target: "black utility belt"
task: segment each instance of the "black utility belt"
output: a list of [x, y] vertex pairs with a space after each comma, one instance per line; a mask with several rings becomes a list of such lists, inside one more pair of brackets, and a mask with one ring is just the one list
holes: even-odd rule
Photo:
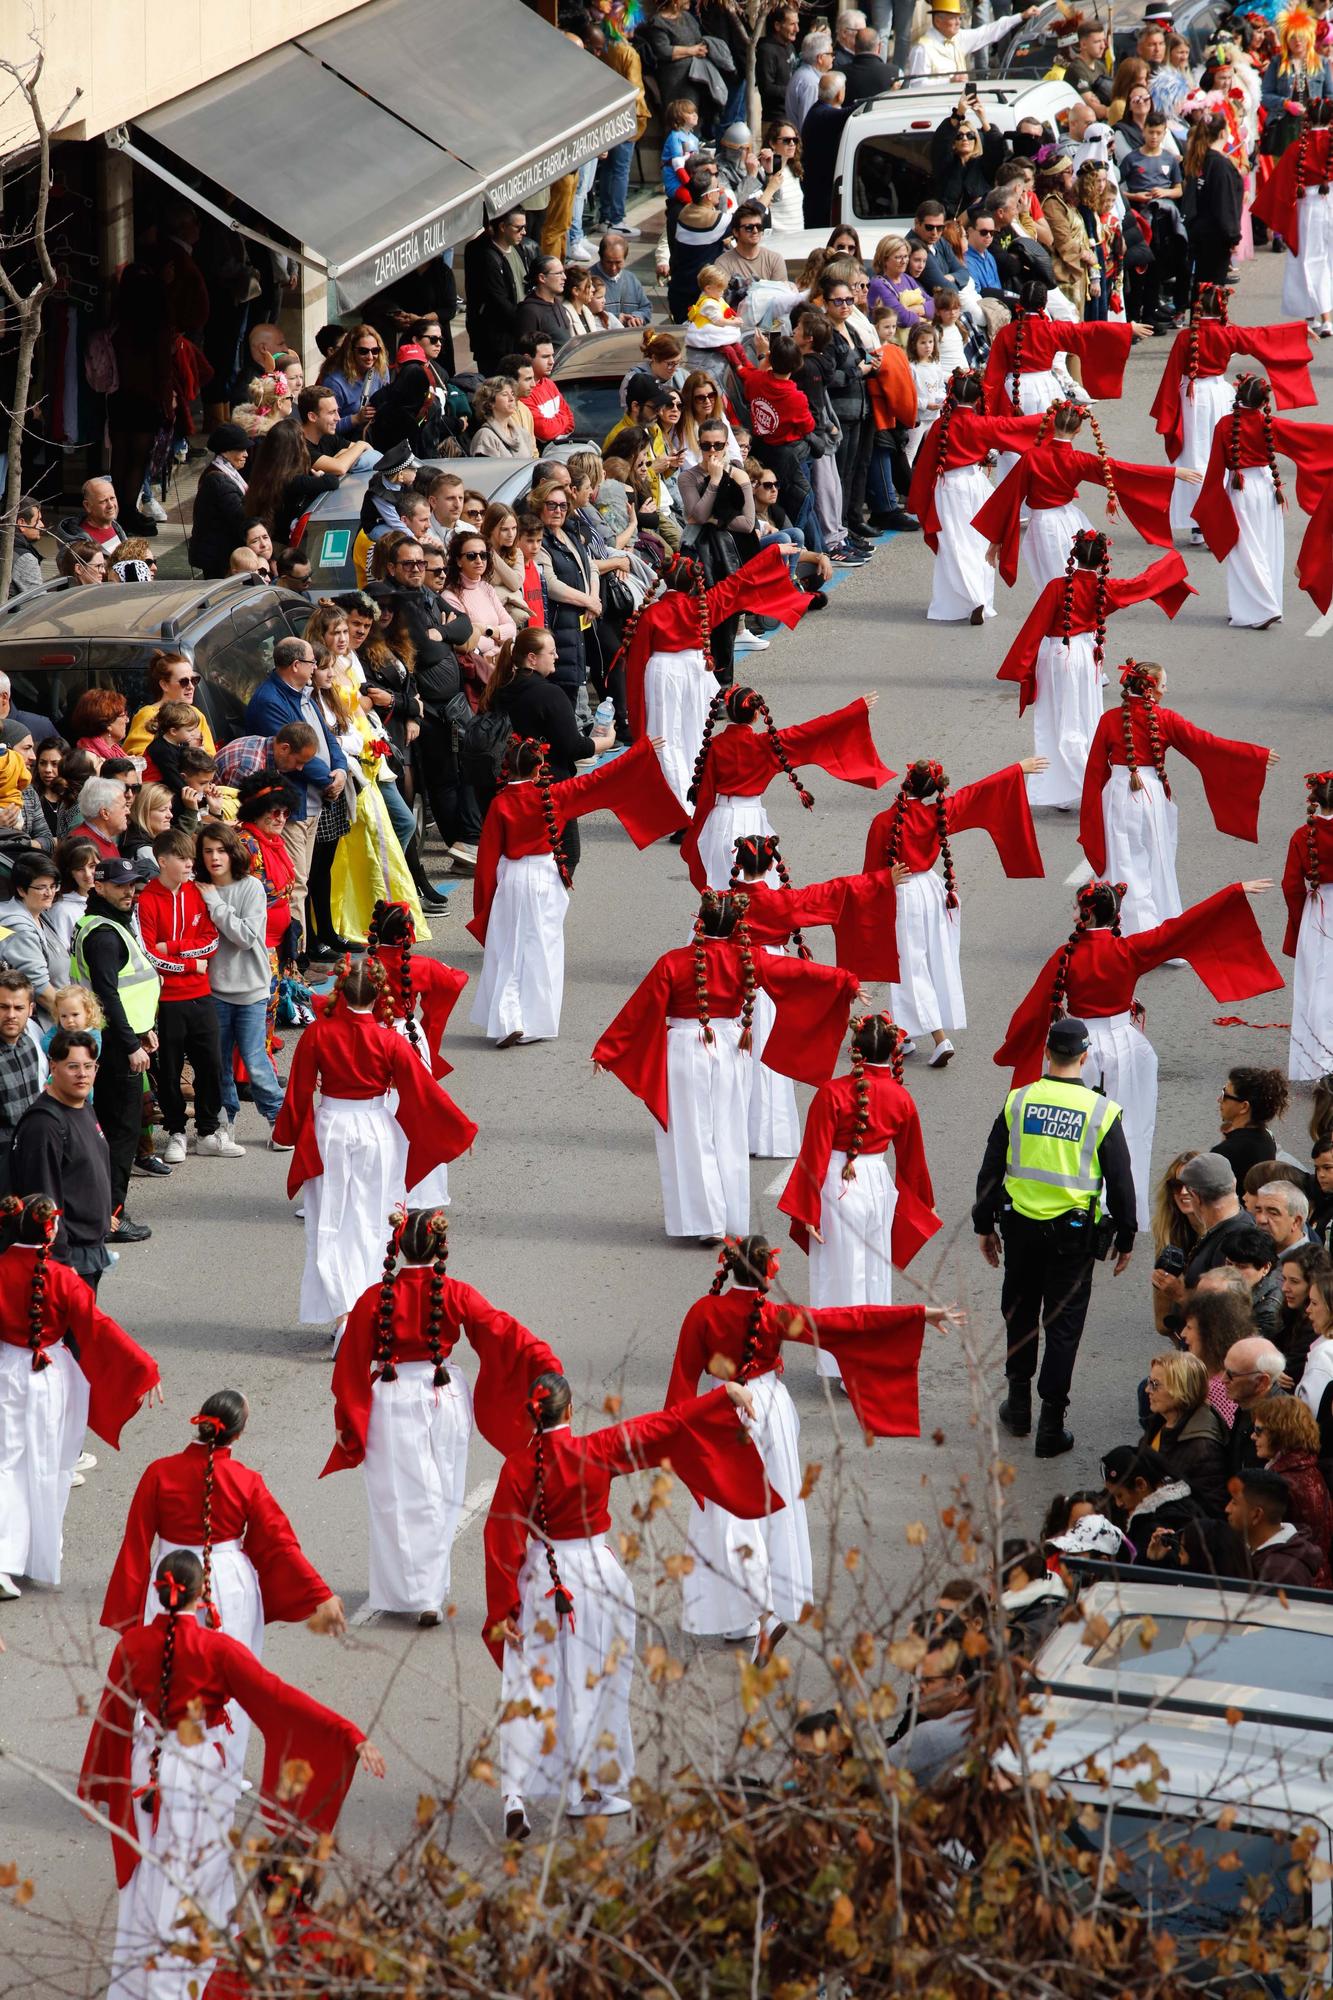
[[1116, 1227], [1110, 1216], [1104, 1215], [1094, 1219], [1090, 1209], [1076, 1209], [1059, 1216], [1042, 1219], [1025, 1216], [1010, 1203], [1006, 1205], [999, 1219], [999, 1227], [1002, 1237], [1008, 1222], [1015, 1220], [1027, 1230], [1039, 1232], [1048, 1237], [1053, 1245], [1077, 1250], [1101, 1260], [1107, 1256], [1114, 1242]]

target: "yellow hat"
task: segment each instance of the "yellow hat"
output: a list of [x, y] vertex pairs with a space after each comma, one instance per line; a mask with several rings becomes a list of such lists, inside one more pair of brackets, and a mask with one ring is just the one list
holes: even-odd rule
[[930, 0], [930, 10], [932, 14], [961, 15], [962, 11], [961, 0]]

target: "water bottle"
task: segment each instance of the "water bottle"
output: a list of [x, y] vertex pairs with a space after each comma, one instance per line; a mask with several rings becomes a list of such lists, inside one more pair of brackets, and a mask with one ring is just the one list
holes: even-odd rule
[[594, 713], [594, 727], [598, 729], [604, 729], [612, 727], [614, 722], [614, 704], [611, 698], [605, 696], [599, 703]]

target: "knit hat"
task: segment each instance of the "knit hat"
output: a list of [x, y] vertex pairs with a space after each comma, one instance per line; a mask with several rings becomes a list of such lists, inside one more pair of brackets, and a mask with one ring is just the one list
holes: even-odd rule
[[237, 424], [225, 421], [211, 433], [208, 440], [208, 446], [211, 453], [218, 455], [227, 451], [248, 451], [250, 440], [245, 431]]

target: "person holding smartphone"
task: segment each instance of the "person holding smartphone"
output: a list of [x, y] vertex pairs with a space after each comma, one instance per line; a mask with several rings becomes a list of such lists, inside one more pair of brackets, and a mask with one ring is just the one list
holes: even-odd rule
[[930, 150], [934, 192], [950, 215], [957, 215], [971, 203], [988, 195], [1005, 154], [1004, 137], [991, 126], [987, 109], [974, 84], [968, 84], [932, 136]]

